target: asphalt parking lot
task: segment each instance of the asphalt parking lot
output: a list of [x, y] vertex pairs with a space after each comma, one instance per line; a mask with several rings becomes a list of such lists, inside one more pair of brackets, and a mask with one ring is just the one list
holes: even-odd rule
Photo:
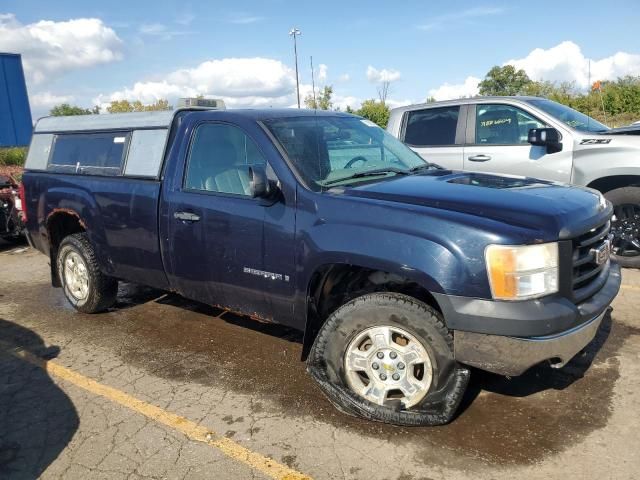
[[397, 428], [340, 415], [324, 398], [300, 363], [300, 334], [281, 327], [262, 324], [148, 288], [122, 284], [117, 307], [105, 314], [89, 315], [78, 314], [67, 304], [60, 290], [49, 287], [47, 258], [26, 247], [0, 243], [0, 478], [84, 478], [133, 479], [358, 478], [399, 480], [477, 478], [637, 478], [640, 462], [640, 322], [636, 307], [640, 298], [640, 272], [624, 271], [622, 290], [596, 339], [582, 354], [560, 371], [538, 366], [521, 377], [511, 379], [475, 372], [460, 415], [448, 426], [433, 428]]

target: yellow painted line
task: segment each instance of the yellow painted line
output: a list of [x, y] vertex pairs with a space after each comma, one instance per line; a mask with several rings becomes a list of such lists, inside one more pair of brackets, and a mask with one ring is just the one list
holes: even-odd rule
[[112, 387], [107, 386], [64, 367], [51, 361], [44, 360], [22, 349], [14, 349], [12, 353], [17, 357], [41, 368], [53, 375], [87, 391], [110, 400], [180, 432], [192, 440], [205, 443], [219, 450], [229, 457], [271, 477], [278, 480], [312, 480], [309, 476], [300, 473], [265, 456], [247, 449], [234, 441], [209, 430], [183, 417], [165, 410], [136, 398]]
[[640, 291], [640, 286], [632, 285], [628, 285], [622, 284], [621, 287], [623, 289], [633, 290]]

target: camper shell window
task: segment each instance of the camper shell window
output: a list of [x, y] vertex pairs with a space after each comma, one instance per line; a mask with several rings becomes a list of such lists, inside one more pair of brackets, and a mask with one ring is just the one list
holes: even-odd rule
[[125, 131], [103, 132], [76, 134], [68, 134], [56, 135], [49, 161], [48, 170], [69, 173], [80, 173], [100, 175], [120, 175], [129, 143], [130, 133]]

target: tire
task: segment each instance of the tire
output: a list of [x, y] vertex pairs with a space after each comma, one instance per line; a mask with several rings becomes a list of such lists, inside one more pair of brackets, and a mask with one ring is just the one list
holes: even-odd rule
[[67, 299], [78, 311], [85, 313], [96, 313], [106, 310], [114, 304], [116, 299], [118, 284], [117, 280], [103, 274], [100, 270], [95, 252], [85, 233], [78, 233], [65, 237], [62, 241], [59, 248], [57, 258], [57, 268], [62, 288]]
[[[639, 244], [640, 242], [640, 187], [629, 186], [612, 190], [604, 194], [605, 198], [613, 203], [614, 211], [614, 218], [612, 222], [612, 231], [614, 234], [614, 253], [612, 256], [620, 266], [630, 268], [640, 268], [640, 248], [635, 248], [627, 242], [623, 242], [620, 238], [620, 233], [625, 232], [634, 238]], [[620, 248], [625, 248], [626, 255], [618, 254]], [[639, 216], [636, 220], [634, 213]]]
[[[469, 370], [459, 365], [454, 359], [452, 334], [446, 327], [440, 314], [429, 306], [409, 296], [395, 293], [372, 293], [354, 299], [337, 309], [322, 326], [311, 349], [308, 361], [308, 370], [333, 405], [344, 413], [390, 424], [411, 426], [442, 425], [451, 421], [461, 401], [469, 380]], [[402, 348], [392, 341], [389, 349], [373, 343], [373, 335], [380, 341], [388, 330], [401, 339], [409, 339]], [[347, 360], [354, 352], [356, 357], [368, 354], [366, 370], [355, 375], [353, 368], [347, 366]], [[420, 393], [412, 397], [395, 388], [406, 379], [416, 383], [423, 382], [423, 386], [417, 389]], [[406, 354], [408, 346], [412, 346], [414, 351], [421, 351], [425, 361], [420, 365], [411, 365]], [[365, 397], [364, 392], [380, 391], [376, 385], [381, 385], [388, 390], [385, 395], [376, 395], [377, 401]], [[377, 383], [384, 375], [389, 383]], [[406, 360], [406, 366], [400, 367], [399, 360]], [[359, 343], [364, 337], [364, 351]], [[381, 352], [384, 360], [377, 361]], [[422, 379], [417, 378], [421, 367]], [[396, 357], [392, 357], [392, 352], [397, 350]], [[429, 366], [432, 374], [429, 382]], [[372, 343], [366, 350], [367, 341]], [[356, 387], [363, 393], [355, 392]], [[394, 392], [394, 398], [388, 398]]]

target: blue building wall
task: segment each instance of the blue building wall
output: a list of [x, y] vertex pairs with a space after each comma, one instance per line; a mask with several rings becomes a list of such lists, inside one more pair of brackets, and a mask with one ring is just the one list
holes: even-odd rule
[[0, 147], [11, 146], [27, 146], [30, 142], [33, 125], [23, 69], [20, 54], [0, 53]]

